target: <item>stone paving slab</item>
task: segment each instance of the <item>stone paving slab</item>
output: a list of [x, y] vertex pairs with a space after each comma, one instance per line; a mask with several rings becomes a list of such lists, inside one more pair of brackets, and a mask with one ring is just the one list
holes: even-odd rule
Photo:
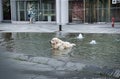
[[[86, 64], [74, 62], [69, 62], [71, 61], [66, 62], [63, 60], [56, 59], [52, 58], [44, 57], [30, 57], [26, 55], [19, 53], [5, 52], [4, 51], [3, 56], [2, 56], [6, 63], [9, 67], [13, 67], [11, 68], [15, 70], [12, 72], [19, 72], [18, 77], [19, 75], [23, 75], [23, 76], [19, 78], [24, 79], [37, 79], [41, 78], [46, 79], [52, 78], [59, 79], [65, 79], [62, 77], [66, 76], [66, 78], [68, 77], [68, 79], [69, 79], [69, 78], [74, 79], [74, 78], [75, 76], [75, 75], [79, 76], [75, 78], [75, 79], [79, 79], [81, 76], [77, 74], [85, 75], [85, 74], [81, 72], [85, 71], [83, 72], [87, 71], [86, 72], [88, 71], [90, 77], [90, 73], [92, 75], [93, 73], [98, 74], [103, 74], [111, 76], [115, 76], [113, 77], [118, 78], [120, 77], [120, 71], [119, 69], [113, 70], [110, 72], [108, 71], [111, 69], [103, 69], [102, 67], [90, 66]], [[34, 76], [29, 76], [29, 74], [33, 75]], [[45, 63], [43, 63], [44, 61], [45, 58]], [[45, 75], [47, 76], [42, 76]], [[60, 77], [62, 78], [57, 78]], [[73, 78], [71, 78], [72, 76]], [[102, 79], [101, 77], [100, 79]], [[111, 77], [110, 79], [112, 79]], [[36, 61], [38, 62], [35, 62]]]
[[[83, 70], [81, 69], [85, 67], [85, 65], [81, 63], [80, 63], [65, 62], [64, 60], [58, 60], [53, 58], [41, 57], [33, 57], [29, 58], [28, 56], [23, 54], [13, 53], [11, 53], [7, 52], [3, 54], [7, 55], [7, 57], [14, 59], [16, 60], [14, 61], [19, 61], [18, 65], [19, 64], [21, 64], [22, 68], [29, 69], [27, 70], [32, 69], [44, 71], [42, 70], [46, 71], [47, 69], [48, 71], [51, 70], [67, 70], [71, 71], [78, 70]], [[37, 65], [33, 63], [35, 63], [39, 64]], [[28, 66], [25, 65], [26, 63], [27, 65]], [[34, 68], [31, 68], [32, 67]]]

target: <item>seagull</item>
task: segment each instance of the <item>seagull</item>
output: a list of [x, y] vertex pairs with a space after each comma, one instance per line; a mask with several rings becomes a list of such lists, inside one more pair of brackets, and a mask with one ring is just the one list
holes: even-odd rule
[[89, 43], [92, 44], [96, 44], [96, 42], [97, 41], [93, 40]]
[[79, 39], [83, 39], [84, 38], [82, 34], [81, 33], [76, 37]]

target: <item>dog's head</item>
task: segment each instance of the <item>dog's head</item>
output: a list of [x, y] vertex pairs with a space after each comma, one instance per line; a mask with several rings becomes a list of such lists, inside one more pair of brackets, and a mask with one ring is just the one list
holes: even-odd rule
[[61, 40], [57, 38], [54, 38], [49, 42], [53, 45], [55, 45], [61, 42]]
[[58, 49], [61, 44], [62, 44], [62, 40], [61, 40], [57, 38], [54, 38], [50, 41], [52, 48], [57, 49]]

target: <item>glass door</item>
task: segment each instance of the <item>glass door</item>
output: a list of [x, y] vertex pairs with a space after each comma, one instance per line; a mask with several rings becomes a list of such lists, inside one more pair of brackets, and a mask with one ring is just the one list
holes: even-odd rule
[[11, 20], [11, 13], [10, 4], [10, 0], [2, 0], [3, 2], [3, 20]]
[[89, 23], [93, 23], [95, 21], [96, 17], [96, 2], [95, 4], [94, 0], [86, 0], [85, 5], [85, 18], [86, 16], [85, 22]]
[[108, 22], [110, 18], [109, 19], [110, 15], [110, 0], [86, 0], [85, 3], [85, 22], [91, 23], [100, 22]]
[[52, 22], [50, 21], [55, 21], [55, 0], [50, 0], [52, 1], [41, 1], [40, 3], [39, 14], [38, 12], [39, 20], [42, 21], [47, 21]]
[[[29, 1], [31, 2], [27, 2], [27, 14], [28, 16], [29, 14], [30, 8], [32, 13], [33, 19], [33, 21], [38, 21], [38, 2], [36, 1]], [[27, 16], [28, 20], [30, 18]]]
[[16, 11], [17, 10], [16, 14], [17, 12], [17, 20], [20, 21], [25, 21], [25, 15], [26, 17], [25, 13], [25, 9], [26, 11], [25, 6], [25, 2], [21, 1], [17, 1], [16, 4], [17, 4], [16, 8], [17, 7]]
[[[97, 1], [96, 3], [97, 3], [95, 10], [96, 10], [96, 16], [97, 18], [95, 19], [96, 22], [109, 22], [110, 19], [110, 4], [111, 4], [110, 0], [96, 0]], [[95, 0], [94, 0], [95, 1]], [[95, 5], [95, 4], [94, 5]]]
[[17, 6], [16, 4], [17, 10], [17, 20], [20, 21], [29, 21], [30, 17], [29, 18], [29, 14], [32, 10], [32, 13], [33, 21], [55, 21], [56, 20], [55, 7], [55, 0], [31, 0], [29, 1], [16, 1]]
[[34, 19], [32, 20], [37, 21], [38, 19], [37, 15], [38, 13], [38, 8], [37, 10], [38, 4], [38, 2], [36, 1], [16, 1], [16, 6], [17, 10], [16, 8], [17, 12], [16, 11], [17, 15], [17, 20], [20, 21], [28, 21], [29, 20], [29, 16], [28, 18], [30, 7], [32, 11], [33, 13], [34, 18], [33, 16]]

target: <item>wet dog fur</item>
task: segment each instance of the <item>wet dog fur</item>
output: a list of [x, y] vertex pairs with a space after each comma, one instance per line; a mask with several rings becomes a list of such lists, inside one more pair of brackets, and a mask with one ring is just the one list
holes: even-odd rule
[[50, 42], [53, 49], [58, 50], [62, 50], [71, 48], [75, 46], [76, 46], [76, 44], [64, 41], [63, 41], [58, 38], [53, 38]]

